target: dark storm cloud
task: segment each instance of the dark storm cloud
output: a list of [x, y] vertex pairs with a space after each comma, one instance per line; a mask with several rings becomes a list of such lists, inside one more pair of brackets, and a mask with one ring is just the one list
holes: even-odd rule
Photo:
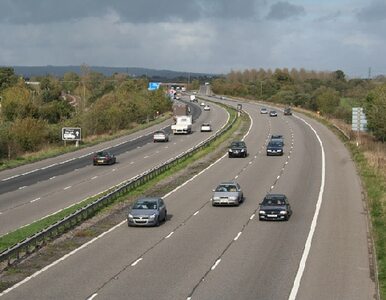
[[185, 1], [177, 0], [140, 0], [136, 1], [120, 0], [71, 0], [63, 1], [41, 0], [28, 1], [22, 0], [0, 0], [0, 22], [12, 24], [40, 24], [56, 22], [66, 22], [91, 17], [98, 18], [112, 12], [117, 14], [122, 22], [137, 23], [142, 23], [163, 22], [171, 20], [178, 20], [191, 22], [204, 18], [249, 18], [254, 16], [256, 2], [263, 2], [260, 0], [244, 0], [241, 5], [240, 2], [232, 0], [210, 0], [212, 1], [198, 0]]
[[304, 14], [305, 14], [305, 10], [303, 6], [294, 5], [288, 2], [277, 2], [271, 6], [270, 10], [267, 16], [267, 19], [274, 20], [283, 20], [300, 16]]
[[360, 21], [369, 22], [373, 22], [382, 21], [386, 20], [386, 2], [383, 0], [381, 1], [375, 1], [371, 3], [366, 7], [362, 8], [358, 13], [357, 16]]

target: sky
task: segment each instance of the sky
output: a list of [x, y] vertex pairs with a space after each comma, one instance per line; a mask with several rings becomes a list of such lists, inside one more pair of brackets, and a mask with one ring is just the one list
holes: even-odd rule
[[367, 78], [386, 73], [386, 0], [296, 0], [282, 1], [260, 0], [57, 0], [0, 0], [0, 66], [57, 66], [80, 65], [118, 67], [137, 67], [188, 72], [220, 73], [225, 74], [233, 70], [291, 68], [319, 71], [332, 71], [341, 70], [350, 78]]

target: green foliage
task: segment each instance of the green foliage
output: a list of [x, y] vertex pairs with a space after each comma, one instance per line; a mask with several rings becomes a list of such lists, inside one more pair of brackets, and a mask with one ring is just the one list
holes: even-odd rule
[[322, 86], [315, 91], [314, 95], [316, 100], [317, 108], [322, 114], [327, 115], [332, 115], [340, 103], [340, 100], [339, 93], [335, 90], [331, 88]]
[[66, 119], [69, 119], [72, 115], [74, 113], [74, 109], [67, 101], [63, 100], [56, 100], [42, 105], [41, 105], [38, 112], [40, 119], [46, 120], [48, 123], [53, 124], [58, 123]]
[[368, 127], [373, 133], [376, 138], [383, 141], [386, 141], [386, 84], [377, 87], [370, 93], [366, 99], [365, 110], [366, 115], [368, 122]]
[[10, 87], [15, 84], [16, 84], [17, 80], [17, 78], [15, 74], [14, 73], [14, 69], [9, 67], [0, 67], [0, 92], [5, 89]]
[[10, 128], [10, 132], [13, 140], [20, 146], [21, 150], [26, 151], [35, 151], [39, 149], [45, 140], [47, 136], [47, 125], [44, 121], [31, 118], [31, 117], [20, 119], [16, 119]]
[[37, 108], [31, 100], [31, 95], [29, 90], [24, 86], [16, 85], [6, 89], [3, 93], [2, 100], [2, 105], [1, 114], [4, 119], [8, 121], [13, 121], [18, 118], [22, 118], [29, 117], [36, 115]]

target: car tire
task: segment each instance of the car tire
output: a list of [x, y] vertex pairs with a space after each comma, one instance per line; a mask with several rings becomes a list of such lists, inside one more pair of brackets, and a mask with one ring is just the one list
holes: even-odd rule
[[164, 220], [162, 221], [166, 222], [167, 220], [167, 211], [165, 211], [165, 212]]
[[156, 227], [160, 226], [160, 222], [159, 217], [158, 215], [157, 220], [155, 224]]

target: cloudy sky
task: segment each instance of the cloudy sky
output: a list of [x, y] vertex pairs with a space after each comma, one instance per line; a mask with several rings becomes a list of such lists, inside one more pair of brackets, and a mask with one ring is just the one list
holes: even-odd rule
[[304, 68], [308, 70], [327, 71], [343, 70], [350, 77], [367, 77], [371, 67], [371, 75], [386, 74], [386, 0], [380, 0], [211, 0], [0, 0], [0, 65], [13, 66], [79, 65], [84, 63], [92, 66], [137, 67], [193, 72], [227, 73], [231, 70], [241, 70], [255, 68]]

